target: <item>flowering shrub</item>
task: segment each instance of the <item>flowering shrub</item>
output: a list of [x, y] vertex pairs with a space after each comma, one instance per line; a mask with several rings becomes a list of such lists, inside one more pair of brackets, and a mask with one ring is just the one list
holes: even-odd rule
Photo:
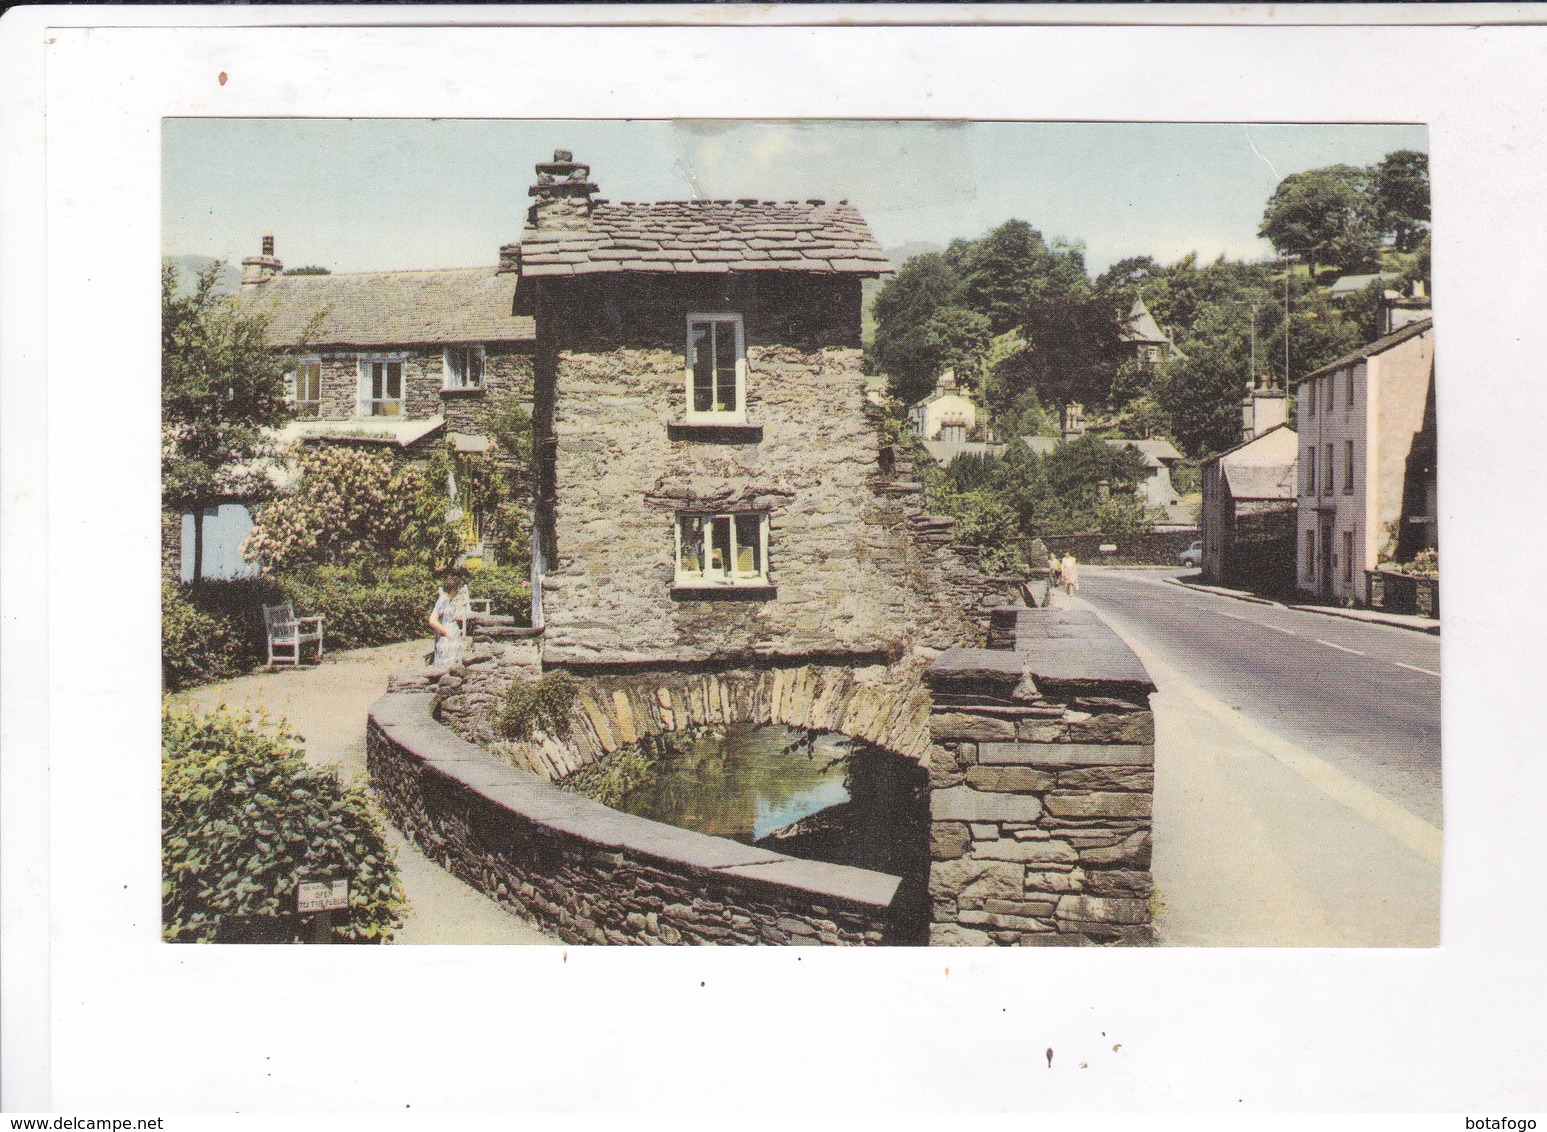
[[242, 549], [243, 555], [262, 564], [265, 573], [310, 564], [368, 559], [384, 563], [449, 565], [456, 551], [455, 534], [445, 520], [447, 501], [443, 484], [434, 483], [424, 468], [397, 462], [388, 454], [329, 445], [302, 449], [294, 456], [299, 475], [292, 492], [263, 506]]
[[1387, 568], [1396, 572], [1411, 576], [1426, 577], [1438, 577], [1439, 572], [1437, 547], [1418, 551], [1413, 560], [1409, 563], [1393, 564]]
[[248, 714], [220, 710], [201, 716], [164, 707], [162, 783], [163, 935], [170, 942], [204, 942], [242, 937], [278, 942], [297, 939], [306, 927], [295, 913], [298, 883], [307, 879], [348, 879], [349, 908], [335, 914], [334, 937], [353, 942], [386, 942], [401, 923], [406, 906], [392, 851], [384, 840], [377, 815], [363, 786], [342, 784], [332, 770], [308, 766], [289, 732], [265, 726]]

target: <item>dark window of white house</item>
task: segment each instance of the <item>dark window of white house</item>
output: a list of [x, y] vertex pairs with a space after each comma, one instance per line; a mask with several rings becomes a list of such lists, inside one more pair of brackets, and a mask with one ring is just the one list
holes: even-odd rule
[[1305, 460], [1306, 480], [1305, 494], [1313, 497], [1316, 493], [1316, 464], [1317, 454], [1316, 447], [1307, 447]]
[[484, 384], [484, 348], [480, 345], [446, 347], [444, 354], [443, 364], [444, 372], [443, 387], [447, 389], [471, 389], [482, 388]]
[[1325, 464], [1323, 470], [1323, 494], [1332, 494], [1335, 476], [1334, 457], [1334, 448], [1333, 444], [1327, 444], [1324, 449], [1325, 455]]
[[1343, 487], [1344, 492], [1350, 494], [1354, 491], [1354, 443], [1351, 439], [1345, 441], [1345, 457]]
[[1343, 568], [1343, 579], [1345, 583], [1351, 583], [1353, 578], [1353, 547], [1354, 533], [1350, 531], [1344, 531], [1342, 536]]
[[688, 316], [687, 364], [688, 368], [688, 418], [732, 422], [745, 421], [745, 344], [742, 317], [736, 314], [694, 314]]
[[1314, 529], [1309, 529], [1304, 532], [1305, 542], [1304, 565], [1304, 578], [1308, 581], [1315, 581], [1315, 543], [1316, 533]]
[[1302, 394], [1301, 401], [1305, 406], [1307, 418], [1315, 417], [1316, 407], [1316, 387], [1314, 382], [1307, 382], [1302, 387]]

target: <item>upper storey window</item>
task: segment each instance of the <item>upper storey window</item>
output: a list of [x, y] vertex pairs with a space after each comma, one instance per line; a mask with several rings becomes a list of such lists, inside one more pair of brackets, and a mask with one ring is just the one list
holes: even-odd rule
[[739, 423], [746, 421], [745, 392], [746, 370], [743, 318], [737, 314], [689, 314], [687, 322], [687, 367], [688, 421]]

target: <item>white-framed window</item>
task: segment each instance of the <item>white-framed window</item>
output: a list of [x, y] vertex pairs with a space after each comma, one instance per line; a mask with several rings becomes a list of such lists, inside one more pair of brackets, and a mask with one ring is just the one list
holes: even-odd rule
[[746, 420], [745, 401], [746, 367], [743, 317], [738, 314], [689, 314], [687, 318], [687, 419], [741, 424]]
[[373, 357], [359, 359], [359, 417], [403, 416], [405, 401], [404, 362], [401, 358]]
[[688, 587], [727, 585], [767, 585], [768, 512], [744, 512], [713, 514], [685, 512], [677, 514], [675, 585]]
[[443, 356], [443, 388], [452, 390], [463, 389], [478, 389], [484, 387], [484, 347], [479, 345], [446, 346]]
[[319, 415], [321, 402], [321, 358], [298, 358], [293, 377], [293, 398], [297, 417], [315, 417]]

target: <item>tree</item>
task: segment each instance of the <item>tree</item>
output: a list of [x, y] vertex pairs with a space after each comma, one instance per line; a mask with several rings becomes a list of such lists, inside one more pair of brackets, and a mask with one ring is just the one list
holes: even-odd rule
[[1374, 210], [1378, 232], [1393, 237], [1397, 250], [1406, 252], [1412, 249], [1417, 239], [1426, 231], [1430, 217], [1430, 192], [1427, 155], [1419, 151], [1399, 150], [1386, 155], [1375, 168], [1373, 174]]
[[[266, 346], [267, 318], [245, 312], [231, 299], [215, 293], [220, 262], [200, 272], [191, 294], [176, 296], [176, 270], [169, 262], [162, 267], [162, 506], [179, 509], [198, 508], [224, 497], [262, 498], [272, 490], [262, 462], [274, 454], [273, 442], [264, 430], [276, 428], [289, 417], [284, 381], [288, 360]], [[202, 523], [195, 522], [194, 580], [202, 574]]]
[[299, 882], [311, 878], [344, 879], [349, 883], [348, 904], [332, 931], [352, 943], [389, 941], [406, 908], [393, 851], [385, 840], [370, 797], [360, 785], [342, 785], [333, 769], [308, 767], [292, 734], [263, 727], [250, 716], [218, 710], [202, 717], [164, 707], [162, 781], [162, 937], [171, 942], [209, 942], [234, 936], [239, 928], [267, 942], [288, 942], [302, 934], [295, 911]]
[[1121, 259], [1097, 277], [1093, 289], [1096, 294], [1120, 296], [1130, 301], [1136, 296], [1141, 285], [1152, 278], [1163, 273], [1165, 269], [1149, 255]]
[[1027, 303], [1040, 298], [1088, 293], [1090, 287], [1081, 248], [1056, 241], [1050, 246], [1038, 231], [1022, 220], [1011, 219], [965, 248], [961, 256], [961, 304], [987, 317], [992, 335], [1004, 333], [1018, 325]]
[[327, 275], [332, 274], [328, 268], [318, 265], [306, 265], [283, 270], [283, 274], [289, 276]]
[[1070, 404], [1094, 404], [1104, 402], [1109, 395], [1115, 375], [1130, 351], [1123, 339], [1125, 329], [1124, 314], [1111, 297], [1068, 295], [1035, 299], [1022, 310], [1021, 327], [1027, 343], [1000, 365], [995, 386], [1001, 397], [1014, 397], [1032, 387], [1044, 402], [1060, 406], [1060, 427], [1067, 427]]
[[1336, 165], [1289, 175], [1280, 182], [1265, 209], [1258, 235], [1268, 238], [1281, 253], [1298, 256], [1314, 267], [1317, 263], [1335, 266], [1346, 273], [1375, 266], [1377, 239], [1375, 215], [1369, 184], [1370, 172], [1347, 165]]
[[943, 253], [928, 253], [909, 258], [895, 277], [883, 286], [876, 297], [872, 312], [877, 323], [872, 355], [875, 367], [889, 377], [894, 394], [905, 404], [911, 404], [928, 394], [937, 375], [934, 358], [928, 354], [924, 328], [942, 310], [954, 306], [961, 288], [959, 275]]

